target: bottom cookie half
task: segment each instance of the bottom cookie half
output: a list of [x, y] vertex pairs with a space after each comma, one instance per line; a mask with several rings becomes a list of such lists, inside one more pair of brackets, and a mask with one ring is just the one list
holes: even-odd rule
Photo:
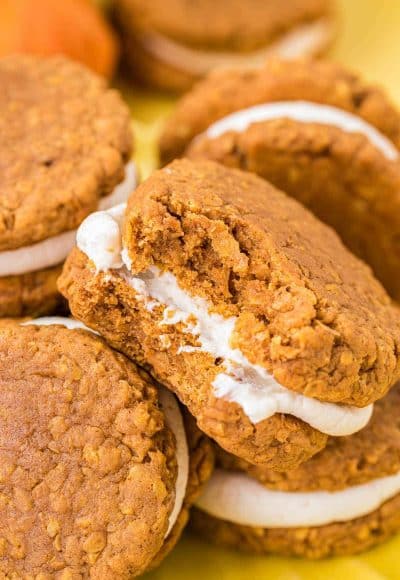
[[59, 265], [47, 269], [16, 276], [0, 277], [0, 317], [13, 317], [36, 316], [53, 313], [57, 310], [62, 310], [66, 311], [66, 306], [65, 302], [57, 290], [57, 280], [63, 267]]
[[198, 509], [193, 509], [191, 522], [192, 528], [206, 539], [222, 546], [259, 554], [271, 553], [315, 559], [333, 556], [352, 555], [366, 550], [383, 542], [400, 529], [400, 493], [373, 512], [367, 515], [347, 522], [335, 523], [318, 527], [306, 527], [286, 529], [282, 528], [267, 529], [258, 527], [252, 527], [235, 524], [215, 518]]

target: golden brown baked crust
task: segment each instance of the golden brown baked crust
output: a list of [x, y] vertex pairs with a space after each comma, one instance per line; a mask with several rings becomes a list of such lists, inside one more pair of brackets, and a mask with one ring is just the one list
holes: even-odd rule
[[351, 486], [360, 485], [378, 478], [400, 473], [400, 384], [396, 384], [386, 396], [375, 404], [372, 418], [366, 427], [359, 432], [347, 437], [330, 438], [325, 449], [300, 466], [290, 471], [280, 472], [273, 471], [262, 465], [251, 465], [232, 455], [226, 453], [216, 445], [217, 465], [227, 470], [244, 471], [270, 488], [289, 492], [322, 490], [333, 491], [341, 490]]
[[[128, 206], [123, 237], [133, 264], [133, 273], [143, 271], [153, 264], [176, 275], [182, 288], [208, 299], [218, 313], [238, 316], [232, 344], [240, 348], [252, 362], [264, 366], [283, 386], [323, 400], [363, 406], [383, 396], [398, 376], [399, 314], [367, 268], [343, 247], [336, 235], [297, 203], [255, 176], [227, 169], [212, 163], [194, 163], [182, 160], [155, 174], [137, 189]], [[184, 329], [171, 325], [160, 331], [159, 318], [137, 300], [134, 290], [118, 275], [96, 275], [86, 257], [76, 249], [67, 260], [59, 285], [75, 316], [100, 332], [114, 346], [147, 367], [159, 380], [173, 390], [194, 415], [201, 429], [227, 450], [253, 463], [266, 463], [273, 469], [287, 470], [294, 467], [321, 449], [327, 437], [294, 417], [277, 415], [253, 425], [240, 406], [214, 397], [212, 383], [221, 369], [213, 356], [200, 352], [178, 352], [179, 347], [190, 339]], [[168, 337], [169, 347], [162, 346], [161, 333]]]
[[[244, 2], [240, 0], [199, 0], [192, 2], [185, 0], [156, 0], [150, 4], [137, 0], [116, 0], [114, 4], [115, 8], [115, 16], [121, 32], [126, 60], [133, 75], [148, 84], [156, 87], [180, 92], [189, 88], [200, 75], [195, 71], [184, 71], [152, 55], [146, 46], [145, 40], [155, 34], [163, 36], [177, 43], [192, 49], [244, 53], [254, 51], [274, 43], [290, 31], [320, 20], [332, 22], [334, 18], [333, 0], [303, 0], [299, 2], [279, 3], [273, 0], [252, 0]], [[325, 51], [331, 39], [327, 31], [326, 43], [318, 48], [316, 52]]]
[[31, 244], [62, 232], [73, 229], [92, 211], [96, 209], [100, 198], [110, 192], [123, 178], [125, 165], [131, 153], [131, 135], [129, 111], [116, 91], [109, 90], [104, 81], [80, 65], [59, 57], [43, 59], [29, 56], [10, 56], [0, 60], [0, 142], [1, 160], [0, 183], [1, 204], [0, 209], [0, 250], [12, 249]]
[[66, 311], [67, 308], [64, 300], [57, 290], [57, 280], [62, 270], [62, 265], [22, 275], [5, 277], [0, 277], [0, 317], [19, 317], [30, 316], [35, 317], [53, 313], [57, 311]]
[[400, 311], [392, 305], [386, 293], [365, 265], [348, 252], [334, 232], [315, 218], [299, 204], [256, 176], [208, 162], [181, 160], [156, 173], [139, 187], [129, 201], [124, 224], [123, 239], [131, 260], [133, 274], [141, 272], [153, 264], [174, 274], [185, 291], [207, 299], [221, 315], [238, 315], [232, 346], [238, 346], [251, 362], [266, 367], [283, 386], [322, 400], [364, 406], [381, 397], [400, 375]]
[[390, 161], [362, 135], [346, 133], [336, 128], [312, 123], [306, 124], [284, 119], [251, 125], [244, 133], [229, 132], [216, 139], [201, 138], [193, 142], [187, 153], [191, 159], [210, 159], [227, 165], [256, 173], [301, 202], [318, 217], [337, 231], [346, 245], [373, 268], [375, 274], [394, 298], [400, 301], [400, 281], [397, 274], [400, 268], [400, 253], [396, 250], [400, 233], [400, 166], [398, 162]]
[[331, 62], [302, 60], [292, 61], [282, 61], [278, 59], [270, 59], [262, 69], [242, 71], [238, 70], [214, 72], [201, 82], [189, 93], [183, 97], [167, 124], [160, 140], [160, 154], [162, 163], [164, 164], [183, 154], [194, 137], [202, 133], [215, 121], [235, 111], [266, 102], [288, 100], [304, 100], [332, 105], [358, 115], [376, 127], [400, 148], [400, 116], [383, 91], [364, 82], [356, 75]]
[[174, 499], [174, 489], [177, 470], [174, 439], [157, 406], [157, 391], [147, 375], [124, 357], [110, 349], [100, 338], [80, 329], [72, 331], [59, 327], [10, 326], [0, 328], [0, 393], [2, 416], [0, 424], [2, 487], [2, 517], [0, 523], [1, 553], [0, 572], [9, 577], [32, 577], [52, 575], [68, 578], [81, 576], [101, 579], [128, 578], [143, 572], [162, 545]]
[[383, 542], [400, 529], [400, 495], [397, 495], [372, 513], [348, 522], [336, 523], [319, 527], [286, 529], [280, 528], [274, 529], [252, 528], [238, 525], [216, 519], [197, 509], [193, 509], [191, 519], [191, 527], [206, 539], [222, 546], [260, 554], [267, 553], [275, 553], [287, 556], [296, 556], [314, 559], [335, 556], [349, 555], [359, 553]]
[[[246, 472], [269, 488], [289, 492], [338, 491], [400, 472], [400, 384], [397, 384], [385, 397], [375, 404], [373, 417], [368, 425], [361, 431], [348, 437], [330, 438], [324, 450], [296, 469], [282, 473], [274, 472], [261, 465], [255, 466], [246, 463], [216, 447], [217, 463], [223, 469]], [[384, 540], [400, 528], [400, 495], [397, 495], [372, 513], [348, 522], [335, 523], [318, 527], [283, 529], [267, 529], [247, 527], [216, 519], [199, 510], [194, 510], [192, 522], [194, 528], [207, 538], [219, 544], [259, 553], [270, 552], [316, 558], [360, 552]]]

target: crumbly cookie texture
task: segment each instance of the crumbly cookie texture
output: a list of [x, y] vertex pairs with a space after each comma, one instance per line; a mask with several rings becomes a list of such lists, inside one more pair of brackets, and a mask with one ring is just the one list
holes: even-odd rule
[[57, 287], [57, 280], [62, 270], [62, 265], [51, 268], [22, 275], [5, 277], [0, 277], [0, 318], [4, 316], [12, 316], [17, 317], [32, 316], [36, 317], [57, 311], [66, 311], [66, 305], [64, 300], [59, 293]]
[[347, 251], [335, 233], [315, 218], [299, 204], [257, 177], [208, 162], [196, 163], [183, 160], [175, 162], [143, 183], [128, 203], [123, 238], [132, 263], [132, 273], [139, 272], [154, 264], [175, 274], [182, 288], [188, 292], [206, 298], [220, 314], [238, 316], [233, 342], [252, 362], [266, 367], [283, 386], [322, 400], [363, 406], [381, 397], [400, 374], [400, 313], [366, 266]]
[[215, 121], [231, 113], [254, 105], [272, 101], [301, 100], [322, 103], [343, 109], [359, 116], [376, 127], [400, 148], [400, 117], [399, 113], [379, 88], [366, 84], [357, 76], [330, 62], [304, 60], [290, 61], [270, 59], [262, 69], [242, 71], [238, 70], [220, 71], [212, 73], [183, 98], [168, 122], [160, 139], [160, 156], [163, 164], [183, 155], [187, 147], [196, 136], [202, 133]]
[[[182, 288], [190, 293], [206, 298], [217, 312], [226, 316], [238, 316], [231, 346], [240, 348], [250, 361], [266, 368], [279, 383], [293, 390], [322, 400], [363, 406], [383, 396], [399, 374], [399, 313], [366, 267], [346, 250], [336, 235], [297, 203], [255, 176], [227, 169], [210, 162], [198, 164], [183, 159], [156, 173], [140, 187], [130, 201], [125, 219], [124, 242], [129, 251], [133, 273], [143, 271], [153, 264], [176, 275]], [[275, 470], [291, 469], [324, 447], [327, 437], [294, 417], [279, 414], [253, 425], [240, 406], [213, 396], [212, 382], [220, 371], [219, 361], [202, 352], [178, 352], [184, 334], [180, 328], [171, 325], [165, 328], [168, 348], [160, 340], [160, 327], [129, 285], [120, 276], [97, 274], [83, 252], [75, 249], [67, 261], [58, 285], [75, 316], [100, 332], [114, 346], [147, 367], [159, 380], [170, 387], [189, 408], [203, 430], [227, 450], [253, 463], [264, 463]]]
[[104, 81], [80, 65], [59, 57], [43, 59], [27, 56], [9, 56], [0, 61], [0, 140], [1, 162], [0, 183], [1, 204], [0, 211], [0, 251], [13, 249], [39, 241], [61, 232], [73, 229], [92, 211], [96, 209], [100, 198], [110, 192], [123, 178], [125, 165], [131, 153], [131, 136], [129, 111], [116, 91], [108, 89]]
[[[173, 361], [164, 344], [169, 344], [169, 353], [177, 351], [181, 338], [178, 332], [168, 332], [163, 346], [160, 342], [160, 329], [145, 310], [139, 306], [128, 285], [119, 278], [108, 276], [96, 276], [85, 254], [75, 249], [67, 260], [59, 284], [60, 291], [68, 300], [74, 316], [102, 333], [107, 342], [142, 364], [160, 380], [176, 391], [183, 403], [188, 406], [195, 417], [199, 428], [232, 453], [246, 457], [249, 461], [267, 464], [272, 468], [283, 470], [293, 468], [319, 451], [325, 446], [328, 437], [296, 418], [284, 415], [275, 415], [266, 421], [253, 425], [239, 406], [213, 397], [209, 385], [218, 371], [200, 356], [194, 364], [192, 359], [181, 358]], [[179, 383], [179, 393], [175, 385]]]
[[243, 471], [269, 488], [288, 492], [325, 490], [330, 491], [341, 490], [400, 472], [400, 421], [399, 417], [400, 401], [400, 384], [398, 384], [382, 399], [375, 404], [373, 415], [368, 425], [363, 430], [348, 437], [330, 438], [324, 450], [296, 469], [284, 472], [273, 471], [261, 465], [251, 465], [232, 455], [227, 454], [221, 448], [216, 448], [217, 464], [224, 469], [235, 471]]
[[197, 509], [192, 510], [191, 527], [206, 539], [212, 539], [213, 543], [223, 546], [255, 553], [275, 553], [287, 556], [305, 557], [314, 559], [355, 554], [362, 552], [385, 541], [400, 528], [400, 495], [397, 495], [372, 513], [348, 522], [336, 523], [319, 527], [285, 529], [281, 528], [273, 529], [253, 528], [229, 523], [215, 518]]
[[61, 326], [41, 327], [4, 325], [0, 331], [0, 394], [2, 413], [0, 428], [2, 479], [2, 516], [0, 524], [1, 554], [0, 571], [7, 577], [112, 578], [129, 578], [143, 572], [162, 546], [174, 500], [174, 489], [177, 468], [173, 433], [165, 426], [163, 415], [158, 408], [156, 389], [147, 375], [118, 353], [111, 350], [100, 338], [81, 330], [70, 331]]
[[309, 123], [305, 124], [286, 119], [253, 124], [244, 132], [230, 131], [214, 139], [201, 138], [190, 145], [186, 155], [193, 159], [210, 159], [231, 167], [241, 168], [261, 176], [304, 204], [320, 219], [334, 228], [348, 247], [371, 266], [375, 274], [394, 298], [400, 300], [400, 283], [397, 273], [400, 267], [400, 257], [395, 250], [400, 232], [400, 167], [398, 163], [390, 161], [362, 135], [347, 133], [334, 127]]

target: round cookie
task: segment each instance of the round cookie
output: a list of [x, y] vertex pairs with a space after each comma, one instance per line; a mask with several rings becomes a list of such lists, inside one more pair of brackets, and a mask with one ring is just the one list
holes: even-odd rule
[[400, 233], [400, 168], [399, 157], [400, 135], [400, 115], [382, 91], [366, 84], [356, 76], [331, 63], [274, 61], [257, 71], [237, 71], [211, 76], [182, 100], [166, 129], [161, 141], [161, 156], [164, 162], [183, 154], [195, 159], [211, 159], [232, 167], [241, 168], [258, 174], [303, 203], [325, 222], [334, 227], [348, 247], [372, 267], [376, 275], [395, 299], [400, 301], [400, 282], [397, 274], [400, 267], [398, 244]]
[[91, 215], [79, 228], [76, 248], [67, 260], [58, 286], [76, 317], [103, 335], [111, 345], [138, 361], [180, 398], [197, 420], [200, 429], [228, 451], [252, 463], [266, 464], [273, 469], [284, 470], [293, 468], [326, 446], [327, 436], [345, 436], [364, 428], [372, 414], [372, 403], [383, 396], [399, 376], [400, 314], [369, 269], [343, 246], [336, 234], [298, 203], [256, 176], [213, 163], [178, 160], [154, 174], [135, 191], [127, 205]]
[[16, 316], [37, 315], [51, 312], [62, 303], [56, 287], [56, 281], [63, 261], [73, 246], [77, 227], [88, 214], [97, 209], [105, 209], [125, 200], [135, 187], [135, 166], [129, 161], [132, 147], [129, 111], [115, 91], [108, 89], [104, 81], [81, 66], [60, 57], [44, 59], [25, 56], [10, 56], [0, 60], [0, 150], [1, 154], [0, 195], [2, 202], [0, 210], [0, 316]]
[[258, 67], [273, 55], [290, 58], [320, 54], [327, 48], [333, 38], [335, 26], [334, 19], [333, 0], [302, 0], [286, 3], [273, 0], [219, 0], [215, 3], [211, 0], [156, 0], [151, 3], [145, 3], [140, 0], [116, 0], [115, 5], [116, 20], [119, 25], [125, 49], [126, 61], [130, 71], [135, 77], [153, 87], [175, 91], [184, 91], [211, 70], [217, 68]]
[[0, 523], [2, 556], [0, 571], [7, 576], [35, 576], [110, 578], [130, 578], [143, 572], [162, 558], [174, 545], [186, 521], [189, 507], [211, 470], [212, 457], [204, 440], [187, 429], [192, 457], [189, 464], [187, 436], [179, 407], [172, 394], [152, 382], [149, 376], [120, 354], [109, 348], [104, 341], [76, 321], [57, 317], [17, 324], [0, 325], [0, 355], [2, 362], [0, 377], [0, 396], [4, 412], [0, 423], [3, 515]]
[[197, 503], [198, 509], [192, 511], [193, 528], [210, 540], [219, 544], [258, 553], [271, 552], [313, 558], [354, 554], [380, 543], [400, 529], [400, 385], [396, 385], [387, 396], [376, 404], [371, 422], [363, 431], [348, 437], [331, 439], [323, 451], [295, 470], [282, 473], [272, 472], [265, 467], [248, 465], [220, 451], [218, 459], [218, 468]]

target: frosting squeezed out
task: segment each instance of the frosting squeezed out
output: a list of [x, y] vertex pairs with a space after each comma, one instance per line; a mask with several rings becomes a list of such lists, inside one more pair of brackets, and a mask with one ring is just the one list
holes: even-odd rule
[[[237, 317], [226, 318], [216, 313], [212, 313], [206, 300], [199, 297], [192, 296], [180, 287], [175, 276], [169, 272], [162, 272], [155, 267], [151, 267], [146, 271], [133, 276], [129, 271], [130, 264], [126, 259], [127, 252], [121, 251], [122, 243], [119, 228], [124, 212], [124, 205], [107, 212], [98, 212], [83, 222], [79, 229], [77, 240], [78, 246], [95, 265], [97, 272], [114, 270], [115, 274], [121, 276], [135, 291], [137, 297], [151, 313], [157, 306], [164, 310], [158, 325], [174, 325], [181, 322], [186, 325], [185, 332], [196, 339], [198, 346], [182, 344], [177, 354], [196, 352], [203, 352], [222, 360], [221, 371], [213, 382], [214, 396], [239, 404], [245, 413], [254, 424], [266, 419], [277, 413], [283, 413], [295, 416], [324, 433], [334, 436], [342, 436], [349, 435], [363, 428], [368, 422], [372, 413], [372, 405], [362, 408], [320, 401], [289, 390], [278, 383], [268, 371], [262, 367], [251, 363], [239, 349], [232, 349], [230, 344]], [[197, 322], [192, 323], [193, 316]]]
[[144, 35], [141, 40], [142, 44], [147, 51], [158, 59], [178, 69], [192, 74], [203, 75], [212, 69], [221, 68], [254, 68], [261, 67], [268, 57], [275, 55], [285, 58], [295, 58], [309, 56], [315, 54], [320, 47], [324, 45], [331, 34], [332, 26], [327, 19], [321, 19], [315, 22], [298, 26], [275, 41], [263, 47], [253, 51], [244, 53], [204, 50], [198, 50], [177, 42], [163, 35], [154, 33]]
[[[233, 113], [217, 121], [209, 127], [204, 134], [207, 138], [214, 139], [229, 131], [243, 132], [253, 124], [270, 120], [287, 118], [302, 123], [316, 123], [328, 126], [334, 126], [348, 133], [359, 133], [365, 136], [375, 148], [379, 150], [387, 159], [393, 161], [399, 159], [399, 152], [393, 143], [384, 135], [373, 126], [360, 117], [341, 109], [331, 106], [305, 101], [279, 101], [253, 106]], [[202, 135], [195, 138], [199, 139]]]
[[[189, 454], [185, 429], [181, 412], [176, 399], [173, 394], [159, 384], [158, 389], [160, 404], [165, 417], [166, 423], [173, 433], [176, 441], [176, 455], [178, 468], [178, 472], [175, 489], [176, 489], [174, 506], [169, 517], [169, 525], [165, 537], [167, 537], [174, 525], [182, 508], [186, 492], [189, 474]], [[22, 326], [33, 325], [39, 326], [58, 325], [62, 325], [69, 329], [83, 329], [95, 334], [98, 334], [87, 327], [80, 321], [70, 318], [54, 316], [55, 317], [44, 317], [27, 321], [21, 324]]]
[[349, 521], [373, 512], [385, 502], [400, 492], [400, 473], [376, 479], [366, 483], [337, 491], [288, 492], [269, 489], [246, 474], [216, 469], [195, 505], [200, 509], [217, 518], [237, 524], [254, 527], [273, 528], [290, 528], [327, 525], [331, 523]]
[[[26, 246], [12, 250], [0, 252], [0, 276], [10, 276], [19, 275], [40, 270], [61, 264], [65, 259], [74, 246], [77, 230], [71, 230], [51, 237], [31, 245]], [[129, 162], [125, 168], [125, 179], [114, 190], [111, 194], [101, 199], [98, 206], [100, 210], [105, 210], [113, 206], [126, 200], [130, 194], [135, 189], [136, 183], [136, 171], [134, 162]]]

